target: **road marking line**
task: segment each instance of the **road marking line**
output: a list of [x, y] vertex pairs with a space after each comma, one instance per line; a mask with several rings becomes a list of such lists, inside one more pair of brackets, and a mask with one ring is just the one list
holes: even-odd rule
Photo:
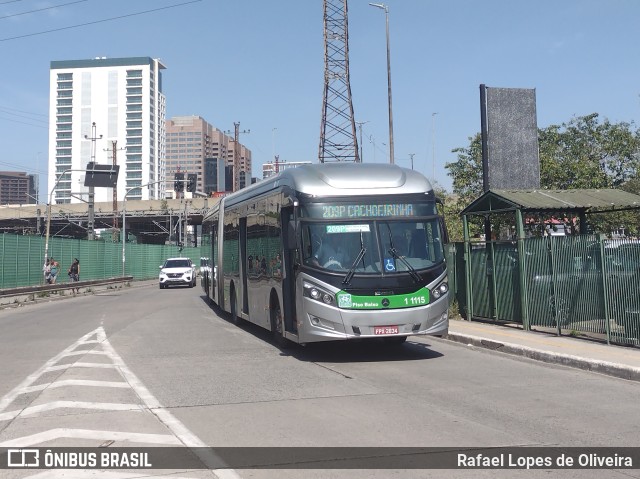
[[87, 409], [91, 409], [113, 411], [144, 411], [141, 405], [137, 404], [104, 403], [94, 402], [67, 401], [54, 401], [34, 406], [30, 406], [20, 410], [5, 412], [0, 414], [0, 420], [12, 419], [16, 417], [28, 416], [42, 412], [64, 408]]
[[15, 398], [21, 394], [21, 390], [31, 385], [45, 372], [59, 361], [66, 354], [76, 349], [81, 344], [95, 335], [97, 342], [98, 338], [98, 330], [96, 329], [83, 336], [77, 341], [57, 355], [49, 360], [39, 369], [30, 375], [21, 383], [3, 397], [0, 401], [0, 411], [5, 410], [15, 399]]
[[[74, 438], [85, 438], [102, 440], [106, 438], [120, 437], [124, 441], [139, 438], [144, 442], [152, 442], [153, 436], [162, 441], [168, 440], [177, 445], [182, 444], [188, 447], [199, 448], [196, 455], [206, 464], [221, 463], [215, 453], [170, 412], [162, 407], [160, 403], [129, 368], [115, 351], [106, 337], [105, 329], [101, 326], [87, 334], [48, 361], [40, 368], [29, 376], [0, 400], [0, 420], [6, 417], [11, 419], [20, 415], [30, 415], [39, 412], [64, 407], [96, 409], [145, 411], [141, 405], [112, 404], [104, 403], [87, 403], [71, 401], [59, 401], [25, 408], [21, 410], [2, 413], [18, 396], [22, 394], [45, 373], [64, 370], [75, 367], [98, 368], [117, 368], [125, 380], [151, 412], [172, 432], [174, 436], [154, 435], [135, 433], [62, 429], [54, 429], [45, 432], [0, 443], [0, 448], [32, 441], [36, 444], [60, 437], [64, 437], [64, 430]], [[114, 364], [77, 362], [72, 364], [56, 365], [63, 357], [70, 355], [79, 345], [101, 343], [105, 354], [112, 360]], [[220, 479], [241, 479], [234, 469], [211, 469], [210, 472]], [[48, 471], [56, 475], [41, 475], [38, 477], [63, 477], [57, 475], [57, 471]], [[85, 471], [81, 477], [87, 477]]]
[[92, 368], [115, 369], [116, 367], [114, 364], [98, 363], [76, 362], [78, 363], [73, 363], [48, 367], [42, 372], [47, 372], [63, 370], [71, 368]]
[[0, 443], [0, 447], [6, 448], [11, 447], [30, 447], [50, 441], [62, 438], [86, 439], [102, 441], [106, 438], [117, 441], [169, 445], [178, 446], [182, 444], [175, 436], [167, 434], [152, 434], [128, 432], [101, 430], [93, 430], [66, 428], [57, 428], [43, 432], [6, 441]]
[[40, 385], [27, 387], [22, 390], [22, 394], [29, 393], [46, 389], [51, 389], [70, 386], [106, 387], [115, 388], [129, 388], [130, 386], [125, 382], [107, 381], [85, 380], [61, 380], [50, 383], [42, 384]]
[[[168, 410], [163, 408], [161, 404], [128, 367], [110, 344], [102, 327], [99, 327], [97, 334], [97, 340], [103, 339], [103, 350], [107, 352], [114, 364], [118, 367], [120, 372], [143, 402], [160, 421], [167, 426], [176, 437], [180, 439], [185, 446], [195, 448], [203, 448], [196, 450], [196, 455], [203, 461], [205, 465], [217, 463], [220, 463], [219, 459], [207, 445], [194, 434]], [[234, 469], [213, 469], [213, 472], [221, 479], [241, 479]]]
[[66, 354], [62, 357], [78, 356], [85, 355], [105, 355], [107, 354], [103, 351], [86, 350], [83, 350], [79, 351], [73, 351]]

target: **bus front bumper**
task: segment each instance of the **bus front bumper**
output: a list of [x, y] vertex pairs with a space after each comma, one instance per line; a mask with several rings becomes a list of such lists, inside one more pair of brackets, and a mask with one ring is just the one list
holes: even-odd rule
[[298, 326], [299, 336], [299, 342], [304, 343], [333, 340], [383, 338], [416, 335], [444, 335], [448, 333], [448, 299], [444, 297], [426, 306], [388, 310], [358, 310], [342, 309], [305, 298], [305, 308], [307, 312], [303, 318], [298, 318], [305, 323]]

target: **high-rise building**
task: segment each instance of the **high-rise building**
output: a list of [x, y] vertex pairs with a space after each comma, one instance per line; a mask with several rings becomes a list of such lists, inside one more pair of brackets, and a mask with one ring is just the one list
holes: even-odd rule
[[0, 205], [15, 204], [33, 204], [37, 203], [36, 176], [22, 172], [0, 171]]
[[[172, 189], [174, 176], [178, 172], [198, 174], [197, 191], [209, 194], [216, 191], [225, 191], [216, 188], [224, 186], [224, 180], [220, 181], [224, 165], [233, 165], [234, 139], [222, 131], [214, 127], [199, 116], [176, 116], [166, 121], [166, 179], [167, 189]], [[240, 165], [241, 178], [251, 176], [251, 151], [238, 142]]]
[[226, 163], [224, 159], [218, 158], [206, 158], [204, 166], [204, 178], [203, 187], [201, 191], [209, 196], [213, 193], [227, 191], [226, 178]]
[[[112, 164], [113, 142], [116, 142], [116, 159], [120, 169], [117, 186], [117, 198], [121, 200], [127, 192], [127, 199], [159, 199], [165, 197], [165, 132], [166, 102], [162, 85], [162, 71], [166, 67], [158, 60], [147, 57], [117, 58], [102, 58], [86, 60], [52, 61], [50, 67], [50, 106], [48, 187], [50, 192], [55, 184], [53, 203], [75, 203], [87, 198], [89, 188], [84, 186], [84, 171], [91, 160], [99, 164]], [[112, 201], [113, 188], [95, 188], [95, 201]]]

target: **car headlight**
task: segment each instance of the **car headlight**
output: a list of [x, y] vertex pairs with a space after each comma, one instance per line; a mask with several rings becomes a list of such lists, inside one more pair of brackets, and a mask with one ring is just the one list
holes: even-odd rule
[[322, 302], [328, 305], [334, 305], [334, 295], [327, 291], [311, 283], [304, 282], [303, 287], [303, 296], [310, 298], [317, 301]]
[[434, 288], [431, 291], [432, 297], [436, 300], [446, 295], [449, 289], [448, 287], [448, 283], [447, 281], [443, 281]]

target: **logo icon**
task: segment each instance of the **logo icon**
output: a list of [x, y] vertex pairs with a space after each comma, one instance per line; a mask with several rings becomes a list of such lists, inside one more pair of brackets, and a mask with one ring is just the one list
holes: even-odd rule
[[338, 295], [338, 306], [342, 308], [348, 308], [352, 307], [352, 298], [351, 294], [350, 294], [344, 293], [346, 294], [342, 294]]
[[19, 468], [35, 468], [39, 467], [39, 449], [7, 449], [7, 465], [10, 469], [12, 467]]
[[386, 271], [392, 272], [396, 270], [396, 268], [394, 262], [392, 258], [385, 258], [385, 263], [384, 267]]
[[388, 307], [390, 304], [390, 302], [388, 298], [383, 298], [381, 302], [383, 307]]

